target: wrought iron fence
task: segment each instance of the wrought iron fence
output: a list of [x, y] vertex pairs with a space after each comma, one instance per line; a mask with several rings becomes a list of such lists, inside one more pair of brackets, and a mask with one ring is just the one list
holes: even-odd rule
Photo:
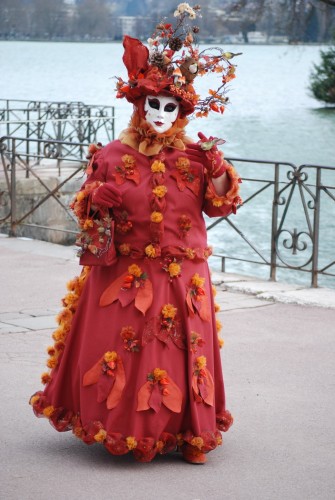
[[[295, 166], [294, 164], [282, 162], [229, 158], [242, 177], [242, 195], [244, 202], [239, 209], [238, 215], [208, 220], [207, 230], [210, 242], [215, 247], [214, 256], [221, 260], [222, 270], [237, 271], [232, 265], [238, 263], [238, 272], [244, 274], [254, 274], [250, 266], [264, 269], [271, 280], [276, 280], [279, 273], [283, 270], [310, 276], [310, 282], [313, 287], [318, 286], [321, 277], [327, 280], [328, 286], [335, 286], [334, 234], [335, 230], [335, 167], [308, 165]], [[9, 228], [10, 234], [15, 236], [19, 227], [31, 227], [67, 232], [73, 236], [76, 232], [75, 220], [61, 194], [65, 185], [80, 175], [79, 183], [83, 181], [83, 161], [77, 158], [74, 163], [70, 148], [80, 147], [86, 151], [88, 144], [50, 140], [38, 140], [5, 136], [0, 141], [0, 148], [2, 171], [2, 190], [0, 187], [0, 226]], [[25, 210], [18, 210], [17, 204], [18, 194], [18, 183], [27, 169], [45, 191]], [[55, 227], [40, 222], [37, 224], [31, 221], [34, 214], [42, 206], [46, 204], [50, 198], [61, 207], [69, 221], [69, 226]], [[49, 186], [46, 179], [57, 172], [54, 165], [57, 160], [65, 161], [70, 159], [72, 164], [66, 164], [62, 177], [58, 179], [56, 185]], [[39, 154], [22, 152], [17, 146], [23, 141], [30, 142], [29, 151], [33, 142]], [[41, 160], [53, 160], [53, 164], [41, 168]]]
[[[114, 139], [115, 127], [114, 106], [88, 105], [82, 102], [56, 102], [42, 101], [0, 100], [0, 136], [24, 138], [16, 141], [16, 150], [26, 153], [27, 163], [29, 165], [30, 155], [35, 153], [41, 157], [40, 140], [58, 141], [57, 147], [63, 149], [59, 152], [57, 165], [60, 169], [62, 156], [78, 159], [83, 159], [85, 153], [81, 143], [101, 142], [105, 144]], [[7, 148], [9, 151], [11, 143], [7, 139]], [[34, 141], [26, 141], [25, 139], [34, 139]], [[29, 169], [25, 172], [29, 177]]]
[[[225, 229], [225, 238], [220, 237], [218, 231], [214, 243], [216, 248], [215, 256], [221, 258], [221, 269], [225, 271], [227, 261], [239, 262], [239, 268], [250, 272], [250, 264], [267, 267], [270, 279], [275, 281], [279, 271], [283, 270], [292, 272], [309, 273], [311, 286], [317, 287], [321, 275], [329, 286], [335, 286], [335, 258], [334, 254], [335, 218], [335, 167], [312, 165], [307, 164], [298, 166], [290, 163], [282, 162], [229, 158], [242, 177], [242, 197], [244, 201], [238, 217], [217, 218], [214, 222], [209, 221], [207, 228], [209, 232], [223, 223], [230, 227]], [[243, 264], [248, 262], [248, 268]]]

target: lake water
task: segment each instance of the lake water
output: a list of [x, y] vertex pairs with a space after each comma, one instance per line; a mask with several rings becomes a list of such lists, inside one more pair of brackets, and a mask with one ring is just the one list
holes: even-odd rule
[[[275, 160], [297, 164], [335, 165], [335, 112], [326, 108], [312, 97], [308, 89], [309, 76], [314, 64], [320, 61], [320, 46], [226, 46], [231, 52], [244, 52], [235, 60], [237, 65], [237, 78], [231, 82], [229, 95], [231, 102], [223, 116], [213, 114], [211, 118], [192, 120], [188, 126], [188, 134], [196, 138], [197, 130], [223, 138], [227, 141], [223, 148], [226, 156]], [[115, 100], [115, 76], [127, 77], [122, 61], [122, 44], [41, 43], [37, 42], [2, 42], [0, 46], [1, 77], [0, 82], [0, 98], [9, 99], [80, 101], [90, 104], [114, 105], [116, 110], [116, 135], [127, 125], [132, 107], [124, 100]], [[252, 212], [243, 208], [234, 221], [258, 232], [263, 209], [261, 204], [256, 205]], [[334, 203], [332, 203], [322, 240], [326, 246], [327, 260], [333, 252], [334, 230]], [[227, 238], [222, 239], [222, 231], [216, 231], [212, 238], [215, 245], [228, 251], [233, 248], [236, 237], [227, 230]], [[259, 270], [254, 266], [232, 263], [227, 270], [268, 276], [268, 270]], [[202, 92], [216, 83], [205, 78], [197, 80], [197, 91]], [[328, 180], [334, 185], [334, 176]], [[301, 280], [295, 274], [293, 280]]]

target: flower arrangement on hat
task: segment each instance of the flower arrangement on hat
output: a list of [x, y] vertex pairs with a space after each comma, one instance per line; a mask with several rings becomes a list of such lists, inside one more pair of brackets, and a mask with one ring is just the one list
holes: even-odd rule
[[[185, 2], [178, 5], [174, 13], [176, 21], [175, 25], [163, 21], [157, 24], [154, 33], [148, 40], [149, 49], [139, 40], [125, 35], [123, 43], [125, 49], [123, 61], [128, 71], [128, 81], [124, 81], [121, 77], [117, 77], [117, 98], [125, 98], [130, 102], [136, 105], [140, 98], [147, 95], [157, 95], [161, 93], [175, 97], [180, 103], [182, 113], [185, 117], [195, 111], [197, 117], [207, 116], [211, 111], [223, 113], [228, 99], [226, 95], [226, 84], [235, 77], [235, 65], [231, 63], [231, 59], [239, 54], [228, 53], [218, 47], [206, 49], [200, 52], [196, 44], [196, 36], [199, 32], [199, 27], [192, 24], [192, 21], [201, 16], [199, 4], [192, 7]], [[203, 97], [197, 94], [193, 86], [194, 79], [198, 76], [202, 76], [210, 73], [215, 73], [221, 78], [217, 90], [209, 89], [207, 95]]]

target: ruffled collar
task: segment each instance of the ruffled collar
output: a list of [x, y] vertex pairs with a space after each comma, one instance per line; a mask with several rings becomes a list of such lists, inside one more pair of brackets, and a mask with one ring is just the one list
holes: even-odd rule
[[188, 122], [186, 118], [181, 118], [177, 119], [173, 126], [164, 134], [159, 134], [153, 130], [151, 126], [142, 118], [137, 115], [134, 115], [128, 128], [121, 132], [119, 139], [122, 144], [126, 144], [142, 154], [149, 156], [154, 156], [160, 153], [162, 149], [168, 147], [177, 149], [184, 152], [187, 144], [192, 142], [185, 134], [184, 128]]

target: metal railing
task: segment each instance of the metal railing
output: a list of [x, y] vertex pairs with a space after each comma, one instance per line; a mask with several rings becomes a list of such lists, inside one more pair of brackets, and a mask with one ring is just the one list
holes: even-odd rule
[[[250, 265], [268, 269], [268, 275], [271, 280], [278, 280], [278, 273], [282, 270], [310, 275], [310, 285], [317, 288], [320, 276], [333, 282], [328, 286], [335, 286], [334, 238], [335, 234], [335, 167], [312, 165], [296, 166], [290, 163], [282, 162], [230, 158], [243, 180], [241, 188], [244, 201], [237, 216], [221, 217], [208, 221], [208, 236], [215, 248], [214, 256], [220, 259], [223, 271], [227, 270], [227, 262], [238, 263], [240, 274], [255, 274], [250, 271]], [[18, 227], [38, 227], [51, 230], [61, 231], [76, 234], [75, 220], [67, 205], [60, 196], [65, 184], [77, 176], [83, 170], [84, 162], [79, 159], [73, 160], [71, 148], [81, 147], [86, 152], [88, 144], [50, 140], [37, 140], [5, 136], [0, 141], [0, 148], [3, 184], [5, 188], [0, 193], [0, 228], [6, 226], [12, 236], [16, 235]], [[30, 220], [34, 213], [52, 197], [62, 208], [71, 222], [71, 228], [50, 227], [43, 224], [36, 224]], [[27, 210], [19, 213], [17, 205], [17, 181], [23, 177], [26, 170], [35, 178], [45, 191]], [[56, 161], [70, 160], [56, 186], [50, 188], [45, 179], [52, 173], [57, 176], [57, 170], [54, 165], [43, 166], [44, 159]], [[16, 147], [23, 141], [30, 142], [30, 148], [34, 141], [36, 153], [26, 153]]]
[[335, 270], [334, 242], [335, 234], [335, 167], [312, 165], [307, 164], [299, 166], [290, 163], [236, 158], [229, 158], [242, 177], [242, 196], [244, 200], [238, 217], [219, 218], [208, 224], [207, 230], [211, 231], [221, 223], [227, 224], [232, 234], [229, 242], [224, 249], [224, 240], [215, 242], [222, 248], [215, 252], [215, 256], [221, 258], [221, 270], [225, 270], [227, 260], [269, 267], [269, 279], [275, 281], [279, 270], [293, 271], [310, 274], [311, 287], [318, 287], [319, 276], [328, 277], [330, 286], [334, 286]]
[[[114, 139], [115, 131], [115, 125], [114, 106], [88, 105], [82, 102], [56, 102], [42, 101], [0, 100], [0, 136], [24, 138], [16, 141], [16, 150], [20, 150], [26, 154], [28, 165], [30, 155], [35, 153], [41, 157], [40, 140], [58, 141], [58, 147], [66, 150], [59, 153], [59, 158], [65, 155], [74, 159], [83, 159], [85, 154], [82, 143], [102, 142], [104, 145]], [[10, 150], [10, 141], [8, 140], [6, 149]], [[58, 159], [57, 163], [59, 170], [62, 162]], [[25, 172], [29, 177], [29, 169]], [[28, 141], [24, 139], [33, 139], [34, 141]]]

